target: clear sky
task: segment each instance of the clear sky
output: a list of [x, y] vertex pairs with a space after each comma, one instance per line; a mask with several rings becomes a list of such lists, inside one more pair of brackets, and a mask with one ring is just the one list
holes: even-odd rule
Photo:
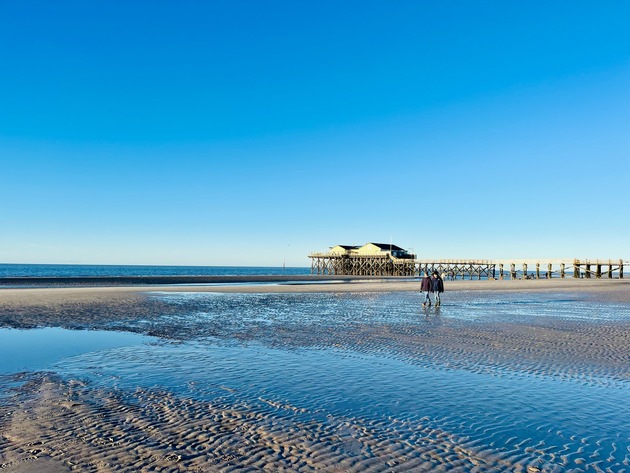
[[517, 2], [513, 1], [170, 1], [0, 0], [0, 263], [194, 264], [209, 265], [310, 265], [307, 254], [337, 244], [392, 241], [427, 258], [630, 258], [630, 1]]

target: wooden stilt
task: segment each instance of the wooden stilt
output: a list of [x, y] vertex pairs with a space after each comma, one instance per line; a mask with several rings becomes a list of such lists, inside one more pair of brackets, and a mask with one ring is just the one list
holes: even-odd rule
[[565, 263], [561, 263], [560, 266], [560, 276], [563, 280], [565, 277]]
[[536, 278], [537, 280], [540, 279], [540, 264], [538, 263], [536, 263]]

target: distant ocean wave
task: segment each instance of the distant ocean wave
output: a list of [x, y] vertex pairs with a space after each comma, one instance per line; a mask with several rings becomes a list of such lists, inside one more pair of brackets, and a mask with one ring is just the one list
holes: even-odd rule
[[59, 264], [0, 264], [0, 278], [15, 277], [58, 277], [62, 278], [75, 277], [123, 277], [146, 276], [230, 276], [303, 275], [310, 275], [310, 267], [259, 267], [237, 266], [164, 266], [142, 265], [81, 265]]

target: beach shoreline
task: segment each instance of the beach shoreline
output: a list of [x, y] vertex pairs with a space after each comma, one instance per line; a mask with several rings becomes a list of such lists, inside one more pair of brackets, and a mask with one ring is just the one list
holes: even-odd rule
[[[116, 300], [129, 300], [141, 298], [148, 293], [157, 292], [175, 293], [180, 292], [247, 293], [274, 293], [399, 292], [420, 292], [420, 279], [400, 278], [365, 279], [351, 278], [315, 278], [301, 279], [272, 276], [260, 277], [252, 278], [245, 277], [219, 278], [220, 282], [187, 284], [117, 285], [98, 286], [28, 287], [0, 287], [0, 308], [7, 305], [33, 305], [72, 302], [102, 302]], [[468, 291], [562, 292], [567, 291], [594, 295], [621, 302], [630, 302], [630, 279], [571, 279], [531, 280], [458, 280], [445, 282], [445, 292]]]

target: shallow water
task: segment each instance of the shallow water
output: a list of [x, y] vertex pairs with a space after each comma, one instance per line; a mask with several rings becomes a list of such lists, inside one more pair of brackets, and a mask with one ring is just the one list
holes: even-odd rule
[[577, 380], [559, 381], [553, 378], [520, 375], [508, 372], [499, 375], [474, 373], [462, 370], [447, 370], [412, 364], [399, 360], [339, 350], [298, 349], [292, 350], [271, 349], [257, 344], [227, 346], [204, 342], [148, 345], [108, 351], [105, 359], [99, 352], [62, 360], [55, 368], [67, 375], [104, 387], [132, 390], [137, 387], [166, 389], [179, 395], [201, 400], [280, 404], [308, 413], [305, 417], [321, 419], [329, 415], [359, 420], [363, 423], [391, 424], [395, 437], [410, 437], [419, 424], [424, 428], [441, 429], [478, 445], [492, 445], [496, 450], [507, 449], [512, 455], [525, 454], [530, 449], [542, 449], [546, 459], [561, 455], [573, 455], [577, 458], [597, 458], [606, 464], [619, 464], [627, 459], [628, 438], [630, 386], [622, 383], [612, 384], [603, 380], [600, 385], [585, 384]]
[[27, 330], [15, 329], [0, 329], [0, 374], [9, 374], [24, 371], [37, 371], [48, 370], [55, 364], [66, 358], [88, 353], [94, 353], [102, 358], [111, 348], [139, 345], [152, 339], [149, 337], [134, 333], [91, 330], [70, 330], [52, 327]]
[[[378, 441], [418, 442], [420, 438], [446, 436], [462, 448], [496, 458], [496, 471], [510, 471], [517, 464], [537, 465], [547, 471], [578, 471], [589, 468], [615, 472], [630, 468], [628, 351], [618, 347], [627, 335], [630, 308], [623, 304], [590, 300], [576, 294], [462, 293], [447, 294], [442, 309], [420, 309], [418, 294], [153, 294], [169, 307], [157, 318], [126, 322], [121, 328], [162, 336], [162, 341], [129, 333], [65, 331], [56, 328], [30, 332], [35, 339], [63, 340], [68, 351], [52, 356], [43, 348], [38, 357], [49, 357], [47, 363], [22, 363], [29, 369], [48, 369], [93, 388], [132, 394], [139, 388], [168, 391], [183, 399], [246, 406], [253, 412], [274, 412], [297, 425], [341, 419], [350, 426], [378, 431]], [[24, 344], [29, 332], [20, 331], [12, 346]], [[4, 330], [0, 334], [9, 341], [18, 331]], [[356, 455], [351, 449], [341, 455]]]

